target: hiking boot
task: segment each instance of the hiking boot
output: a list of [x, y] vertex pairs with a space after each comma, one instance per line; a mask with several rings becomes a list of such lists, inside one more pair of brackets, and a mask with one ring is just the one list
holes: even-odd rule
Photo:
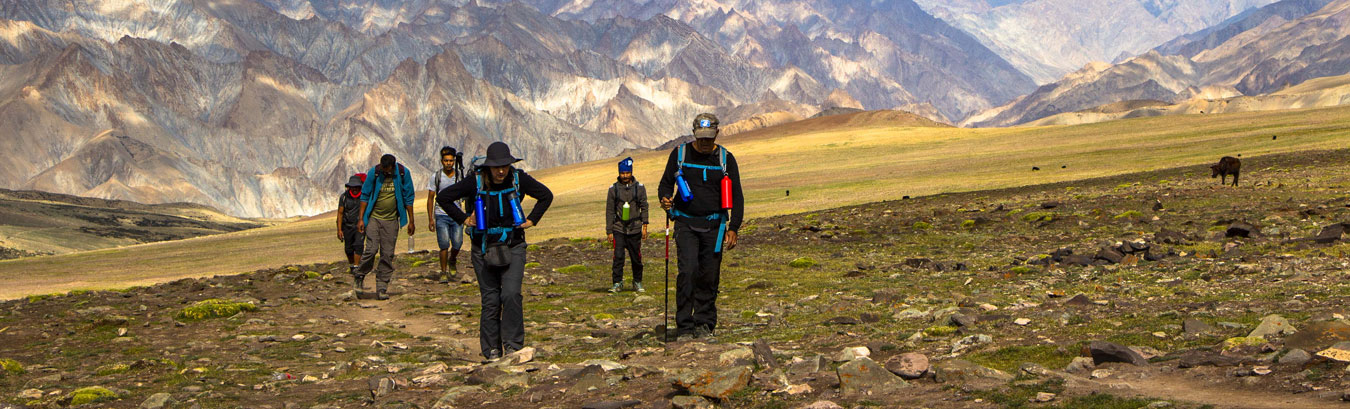
[[444, 284], [448, 284], [450, 281], [450, 275], [446, 272], [441, 272], [439, 280], [439, 283]]
[[388, 300], [390, 298], [385, 290], [379, 290], [376, 295], [376, 299], [381, 301]]
[[484, 355], [488, 362], [494, 362], [502, 358], [502, 353], [498, 350], [495, 349], [487, 351]]
[[641, 283], [635, 283], [634, 286], [636, 292], [643, 293], [646, 291]]
[[353, 290], [357, 292], [362, 292], [366, 290], [366, 288], [364, 285], [364, 277], [360, 276], [355, 276], [354, 274], [353, 279]]
[[711, 343], [717, 341], [713, 337], [713, 331], [709, 327], [705, 326], [699, 326], [694, 329], [694, 337], [705, 341]]
[[611, 293], [616, 293], [620, 291], [621, 291], [621, 283], [614, 283], [612, 287], [607, 291]]

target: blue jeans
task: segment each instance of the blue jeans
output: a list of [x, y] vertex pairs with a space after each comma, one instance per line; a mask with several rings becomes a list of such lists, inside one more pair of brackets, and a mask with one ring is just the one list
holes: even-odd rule
[[458, 250], [462, 247], [463, 239], [463, 226], [457, 223], [450, 217], [446, 215], [435, 215], [437, 239], [440, 250], [447, 250], [452, 248]]

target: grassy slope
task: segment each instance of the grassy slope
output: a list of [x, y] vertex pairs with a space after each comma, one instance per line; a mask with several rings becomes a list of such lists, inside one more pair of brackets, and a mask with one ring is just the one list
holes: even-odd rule
[[[1224, 155], [1242, 155], [1247, 158], [1263, 154], [1343, 147], [1350, 141], [1350, 109], [1346, 108], [1147, 118], [1065, 127], [980, 129], [897, 127], [863, 121], [824, 131], [818, 122], [797, 123], [741, 134], [723, 141], [739, 158], [749, 206], [746, 215], [753, 218], [945, 192], [968, 191], [1066, 181], [1206, 163]], [[105, 288], [160, 282], [175, 278], [249, 271], [285, 263], [312, 263], [342, 258], [331, 217], [236, 233], [83, 253], [0, 262], [0, 298], [83, 288]], [[531, 235], [532, 242], [551, 237], [599, 237], [605, 188], [614, 180], [614, 160], [605, 160], [535, 172], [556, 194], [553, 208]], [[638, 179], [654, 185], [669, 152], [651, 152], [635, 156]], [[434, 241], [425, 224], [424, 204], [418, 203], [418, 247], [430, 247]]]

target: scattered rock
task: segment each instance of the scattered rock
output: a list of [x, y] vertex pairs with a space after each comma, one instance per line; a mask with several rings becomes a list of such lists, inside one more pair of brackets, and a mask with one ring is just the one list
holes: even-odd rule
[[719, 364], [722, 366], [740, 366], [749, 365], [754, 362], [754, 352], [748, 348], [737, 348], [724, 352], [719, 355]]
[[1297, 332], [1296, 328], [1291, 325], [1287, 319], [1279, 315], [1272, 314], [1263, 318], [1261, 322], [1247, 337], [1258, 337], [1263, 338], [1269, 335], [1289, 335]]
[[834, 359], [835, 362], [849, 362], [861, 357], [869, 357], [871, 354], [871, 350], [864, 346], [852, 347], [845, 348], [838, 353]]
[[1289, 365], [1302, 365], [1308, 362], [1312, 359], [1312, 355], [1302, 349], [1293, 349], [1287, 353], [1278, 360], [1278, 363]]
[[1342, 342], [1330, 348], [1320, 351], [1315, 355], [1338, 362], [1350, 362], [1350, 343]]
[[771, 348], [767, 342], [762, 339], [758, 339], [753, 343], [752, 350], [756, 361], [761, 367], [779, 369], [782, 367], [774, 356]]
[[885, 364], [886, 369], [906, 380], [911, 380], [921, 378], [930, 371], [930, 364], [928, 359], [924, 354], [912, 352], [894, 356], [887, 360]]
[[1330, 244], [1340, 240], [1345, 233], [1346, 227], [1344, 223], [1339, 223], [1327, 226], [1326, 226], [1313, 238], [1314, 242], [1321, 244]]
[[1013, 321], [1014, 324], [1020, 326], [1025, 326], [1030, 324], [1031, 320], [1026, 318], [1019, 318]]
[[378, 398], [389, 394], [397, 389], [397, 384], [392, 378], [381, 376], [376, 376], [368, 379], [368, 386], [371, 393], [374, 398]]
[[861, 323], [858, 319], [852, 317], [842, 316], [838, 316], [840, 317], [835, 317], [822, 322], [823, 325], [857, 325]]
[[961, 359], [950, 359], [938, 363], [933, 366], [935, 380], [942, 383], [962, 383], [977, 389], [983, 389], [997, 387], [1012, 381], [1014, 376], [1004, 372], [986, 367]]
[[141, 409], [163, 409], [171, 406], [177, 403], [177, 402], [169, 393], [156, 393], [152, 395], [144, 401], [143, 401], [139, 407]]
[[596, 359], [588, 360], [581, 363], [582, 366], [589, 366], [594, 365], [598, 366], [606, 372], [617, 370], [627, 369], [627, 366], [613, 361]]
[[993, 340], [991, 336], [980, 334], [971, 335], [953, 342], [952, 349], [952, 354], [957, 354], [977, 346], [993, 342]]
[[1193, 350], [1182, 353], [1178, 362], [1178, 367], [1184, 369], [1204, 366], [1223, 367], [1228, 367], [1240, 365], [1248, 361], [1248, 358], [1224, 355], [1210, 351], [1196, 350]]
[[624, 400], [622, 401], [609, 401], [588, 403], [583, 405], [581, 409], [620, 409], [638, 406], [643, 402], [637, 400]]
[[792, 375], [804, 375], [818, 372], [825, 368], [825, 360], [823, 356], [819, 355], [814, 355], [806, 358], [794, 358], [788, 365], [788, 373]]
[[675, 380], [675, 385], [683, 388], [693, 393], [711, 398], [724, 399], [746, 387], [751, 379], [752, 371], [749, 367], [741, 366], [718, 372], [704, 369], [697, 369], [684, 372]]
[[1084, 307], [1082, 306], [1091, 306], [1095, 305], [1089, 297], [1084, 294], [1078, 294], [1064, 301], [1064, 305]]
[[1225, 237], [1228, 238], [1240, 237], [1244, 238], [1248, 238], [1252, 237], [1252, 233], [1258, 231], [1256, 227], [1250, 224], [1242, 222], [1236, 222], [1229, 225], [1225, 232]]
[[1043, 392], [1038, 392], [1036, 396], [1029, 399], [1031, 402], [1042, 403], [1053, 401], [1057, 395], [1053, 393]]
[[525, 347], [516, 351], [505, 357], [504, 361], [512, 362], [512, 365], [518, 365], [530, 362], [535, 358], [536, 350], [534, 347]]
[[801, 407], [801, 409], [843, 409], [843, 407], [834, 402], [826, 400], [821, 400], [812, 403], [808, 405]]
[[1183, 323], [1183, 330], [1185, 334], [1192, 335], [1207, 335], [1214, 334], [1217, 330], [1216, 328], [1198, 319], [1186, 319]]
[[1322, 321], [1309, 324], [1302, 329], [1286, 338], [1284, 342], [1287, 347], [1309, 350], [1320, 350], [1331, 346], [1339, 342], [1350, 341], [1350, 326], [1342, 321]]
[[1099, 365], [1106, 362], [1120, 362], [1140, 366], [1145, 366], [1150, 363], [1137, 352], [1129, 348], [1109, 342], [1103, 341], [1094, 341], [1089, 344], [1089, 349], [1095, 365]]
[[701, 396], [677, 396], [671, 399], [671, 402], [674, 407], [680, 409], [713, 409], [714, 405], [707, 399]]
[[22, 400], [32, 400], [41, 399], [44, 395], [43, 391], [39, 389], [25, 389], [18, 394], [17, 397]]
[[1065, 372], [1076, 374], [1084, 374], [1089, 372], [1095, 368], [1095, 364], [1093, 359], [1089, 357], [1075, 357], [1064, 369]]
[[837, 371], [844, 396], [868, 396], [876, 394], [888, 394], [897, 392], [908, 385], [903, 379], [882, 367], [868, 357], [860, 357], [840, 366]]

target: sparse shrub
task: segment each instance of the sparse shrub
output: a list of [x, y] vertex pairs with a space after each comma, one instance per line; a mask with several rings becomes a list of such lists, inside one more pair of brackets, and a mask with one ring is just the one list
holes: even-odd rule
[[284, 271], [296, 273], [294, 272], [300, 272], [300, 271], [299, 267], [294, 266], [290, 266], [285, 269], [286, 270]]
[[55, 293], [51, 294], [31, 295], [27, 297], [27, 302], [32, 303], [59, 296], [61, 294]]
[[957, 330], [957, 328], [953, 326], [939, 325], [941, 326], [935, 326], [929, 327], [923, 330], [926, 335], [933, 336], [948, 336], [954, 334]]
[[6, 375], [20, 375], [26, 373], [26, 371], [20, 363], [12, 359], [4, 358], [6, 359], [0, 359], [0, 370], [0, 377], [4, 377]]
[[557, 271], [561, 273], [567, 274], [571, 274], [584, 273], [590, 270], [588, 267], [582, 264], [575, 264], [558, 269]]
[[539, 245], [535, 244], [531, 244], [527, 246], [527, 251], [533, 252], [534, 251], [538, 251], [542, 248]]
[[1033, 269], [1025, 266], [1019, 266], [1013, 267], [1010, 271], [1014, 274], [1021, 275], [1030, 273], [1034, 271]]
[[594, 319], [599, 320], [611, 320], [615, 319], [615, 316], [611, 314], [607, 313], [598, 313], [593, 316]]
[[1050, 212], [1031, 212], [1023, 215], [1022, 220], [1026, 222], [1037, 222], [1041, 221], [1048, 222], [1053, 221], [1056, 213]]
[[118, 399], [118, 395], [110, 390], [102, 387], [85, 387], [73, 391], [71, 395], [71, 406], [77, 406], [92, 403], [109, 401]]
[[918, 230], [928, 230], [932, 228], [932, 224], [927, 222], [920, 221], [913, 224], [913, 229]]
[[529, 262], [524, 265], [524, 268], [532, 268], [539, 267], [541, 264], [537, 262]]
[[1222, 344], [1222, 349], [1227, 350], [1245, 346], [1259, 346], [1267, 342], [1263, 337], [1234, 337], [1225, 340]]
[[304, 276], [305, 278], [310, 279], [318, 279], [322, 277], [323, 276], [319, 273], [314, 271], [305, 271]]
[[196, 303], [191, 306], [185, 308], [176, 316], [181, 319], [194, 320], [199, 320], [223, 317], [229, 317], [245, 311], [255, 311], [259, 308], [252, 303], [244, 302], [234, 302], [218, 299], [207, 299]]
[[811, 258], [807, 257], [800, 257], [790, 262], [788, 266], [795, 268], [808, 268], [814, 266], [817, 262]]
[[971, 219], [967, 219], [962, 222], [961, 225], [962, 228], [969, 229], [974, 228], [976, 224], [976, 221]]
[[1023, 212], [1025, 210], [1023, 209], [1013, 209], [1007, 213], [1007, 216], [1012, 217]]
[[1143, 215], [1140, 211], [1130, 210], [1114, 216], [1114, 219], [1120, 219], [1124, 218], [1133, 219], [1139, 219], [1143, 217]]
[[742, 310], [740, 314], [740, 317], [744, 320], [749, 320], [754, 318], [756, 314], [756, 312], [751, 310]]
[[104, 376], [126, 372], [130, 370], [130, 368], [127, 364], [118, 363], [114, 364], [109, 364], [98, 367], [95, 372], [99, 376]]

